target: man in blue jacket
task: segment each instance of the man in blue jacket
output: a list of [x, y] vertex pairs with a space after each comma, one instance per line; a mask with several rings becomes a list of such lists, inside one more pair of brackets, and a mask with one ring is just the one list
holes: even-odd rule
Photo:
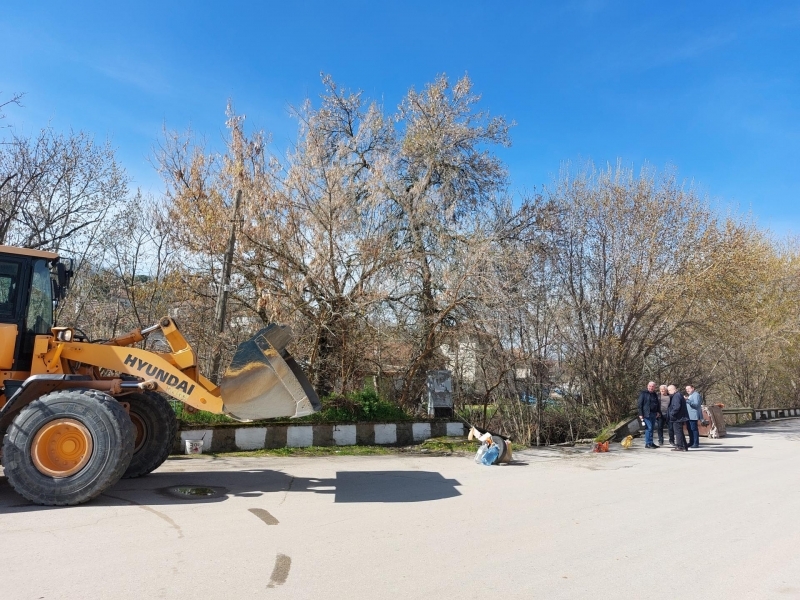
[[702, 410], [702, 400], [700, 395], [691, 384], [685, 387], [687, 397], [686, 400], [686, 405], [688, 416], [688, 421], [687, 426], [689, 437], [688, 445], [692, 448], [699, 448], [699, 440], [698, 421], [705, 423]]
[[670, 395], [670, 400], [668, 412], [670, 422], [673, 428], [675, 440], [675, 447], [672, 451], [685, 451], [689, 449], [686, 446], [686, 440], [683, 431], [684, 423], [688, 422], [688, 416], [685, 398], [682, 393], [678, 391], [675, 385], [668, 385], [668, 392]]
[[653, 442], [653, 433], [656, 419], [660, 414], [660, 404], [658, 396], [655, 391], [656, 387], [655, 382], [650, 381], [647, 386], [647, 389], [640, 392], [637, 404], [639, 419], [645, 427], [645, 448], [659, 448]]

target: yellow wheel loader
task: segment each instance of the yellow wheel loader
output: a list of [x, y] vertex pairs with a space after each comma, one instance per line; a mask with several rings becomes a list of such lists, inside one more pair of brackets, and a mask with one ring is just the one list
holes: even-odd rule
[[[0, 393], [0, 431], [4, 474], [15, 491], [34, 503], [46, 505], [74, 505], [93, 499], [123, 477], [137, 477], [153, 471], [167, 458], [177, 432], [176, 417], [164, 394], [195, 409], [229, 416], [240, 421], [279, 417], [301, 417], [320, 409], [319, 400], [303, 371], [285, 349], [292, 336], [290, 328], [271, 324], [239, 347], [218, 387], [198, 371], [196, 354], [169, 316], [152, 325], [109, 340], [89, 341], [78, 329], [54, 326], [54, 308], [65, 296], [72, 274], [72, 262], [50, 252], [0, 246], [0, 370], [3, 387]], [[161, 333], [171, 352], [154, 352], [137, 347], [148, 335]]]

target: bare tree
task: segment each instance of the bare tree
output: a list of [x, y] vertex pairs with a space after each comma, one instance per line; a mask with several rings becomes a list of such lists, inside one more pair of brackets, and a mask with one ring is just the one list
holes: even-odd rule
[[44, 129], [34, 139], [12, 135], [8, 143], [0, 147], [0, 243], [35, 248], [56, 250], [81, 246], [81, 236], [96, 229], [106, 216], [110, 208], [124, 199], [127, 192], [127, 177], [117, 164], [111, 144], [97, 145], [87, 133], [59, 134], [50, 129]]
[[[195, 136], [167, 134], [157, 159], [169, 191], [165, 199], [172, 226], [169, 243], [187, 294], [181, 301], [191, 308], [188, 324], [203, 357], [230, 351], [236, 340], [269, 321], [289, 322], [298, 334], [294, 353], [305, 362], [320, 393], [345, 392], [362, 386], [364, 374], [391, 372], [395, 379], [386, 389], [408, 407], [420, 397], [426, 370], [455, 364], [462, 401], [504, 406], [497, 411], [522, 438], [542, 443], [590, 435], [593, 428], [624, 416], [632, 406], [638, 386], [648, 379], [696, 384], [723, 395], [776, 403], [781, 389], [798, 390], [800, 359], [796, 303], [796, 252], [780, 252], [772, 241], [751, 236], [745, 222], [720, 219], [694, 191], [683, 187], [673, 174], [617, 167], [564, 175], [539, 197], [518, 203], [506, 199], [506, 172], [491, 147], [508, 144], [509, 124], [478, 110], [479, 98], [466, 77], [453, 86], [442, 76], [419, 92], [411, 90], [394, 115], [325, 78], [325, 91], [318, 103], [309, 101], [294, 112], [300, 124], [296, 145], [285, 155], [270, 152], [265, 134], [246, 132], [243, 118], [228, 108], [228, 140], [222, 153], [209, 152]], [[208, 333], [214, 302], [222, 284], [222, 257], [233, 226], [237, 235], [230, 282], [231, 304], [223, 336]], [[235, 218], [231, 206], [241, 190], [243, 205]], [[752, 302], [746, 287], [758, 289]]]
[[283, 167], [273, 158], [273, 169], [260, 171], [254, 181], [253, 197], [259, 199], [248, 205], [243, 232], [247, 241], [243, 246], [242, 272], [260, 292], [259, 313], [264, 321], [287, 320], [295, 322], [308, 350], [307, 358], [312, 379], [322, 395], [351, 388], [364, 366], [366, 321], [376, 304], [383, 299], [379, 283], [389, 264], [396, 260], [387, 209], [374, 198], [373, 165], [383, 159], [391, 141], [392, 129], [376, 105], [365, 102], [360, 93], [347, 92], [325, 77], [326, 90], [317, 109], [309, 101], [295, 113], [300, 123], [299, 142]]
[[460, 258], [473, 258], [481, 251], [480, 232], [470, 218], [481, 211], [486, 203], [504, 191], [507, 173], [500, 160], [486, 149], [488, 145], [510, 145], [506, 120], [475, 110], [480, 97], [473, 92], [471, 81], [465, 76], [452, 86], [444, 75], [420, 91], [410, 90], [401, 105], [396, 119], [403, 129], [395, 147], [380, 166], [381, 191], [390, 203], [392, 212], [397, 222], [397, 246], [405, 257], [403, 270], [395, 275], [396, 288], [390, 293], [404, 320], [413, 328], [414, 348], [412, 358], [405, 375], [400, 400], [408, 405], [419, 396], [426, 371], [439, 360], [436, 354], [441, 342], [440, 333], [456, 317], [459, 308], [470, 295], [468, 281], [481, 261], [471, 260], [459, 263]]
[[647, 377], [648, 358], [659, 348], [670, 344], [670, 337], [685, 320], [694, 297], [689, 283], [715, 265], [713, 237], [715, 226], [711, 213], [692, 191], [683, 190], [670, 174], [659, 176], [646, 167], [637, 178], [631, 170], [619, 165], [601, 172], [589, 170], [575, 177], [565, 174], [557, 186], [547, 193], [548, 200], [560, 218], [552, 232], [554, 271], [558, 281], [563, 317], [559, 322], [559, 334], [572, 368], [581, 378], [583, 395], [591, 401], [605, 420], [614, 421], [628, 412], [637, 388]]
[[[12, 105], [21, 106], [21, 100], [24, 95], [23, 93], [16, 93], [12, 94], [10, 98], [6, 100], [0, 101], [0, 121], [6, 118], [5, 112], [3, 112], [6, 107]], [[2, 91], [0, 91], [0, 95], [2, 95]]]
[[377, 282], [386, 263], [394, 259], [385, 208], [374, 201], [369, 191], [373, 162], [385, 148], [392, 129], [375, 105], [367, 105], [359, 94], [345, 93], [326, 77], [327, 90], [318, 109], [309, 102], [295, 112], [301, 124], [297, 148], [285, 159], [267, 153], [264, 134], [245, 135], [242, 117], [229, 112], [229, 136], [227, 152], [219, 158], [172, 136], [165, 144], [158, 160], [171, 191], [173, 221], [177, 224], [181, 243], [206, 266], [213, 280], [219, 272], [220, 240], [226, 238], [228, 199], [237, 190], [242, 189], [241, 234], [234, 258], [233, 297], [262, 322], [278, 321], [291, 323], [298, 333], [299, 357], [307, 359], [312, 380], [322, 394], [350, 387], [362, 364], [359, 336], [371, 305], [380, 300]]
[[797, 247], [777, 245], [751, 223], [729, 220], [719, 232], [721, 250], [718, 263], [725, 266], [709, 273], [700, 281], [691, 282], [700, 300], [692, 307], [691, 319], [679, 334], [672, 352], [698, 387], [720, 401], [745, 406], [783, 406], [796, 400], [796, 376], [791, 367], [800, 336], [800, 312], [798, 308]]

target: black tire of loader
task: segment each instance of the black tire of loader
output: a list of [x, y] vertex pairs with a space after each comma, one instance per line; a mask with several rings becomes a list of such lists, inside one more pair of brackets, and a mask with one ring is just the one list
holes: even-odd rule
[[[30, 403], [15, 417], [4, 436], [3, 445], [3, 464], [5, 475], [13, 489], [35, 504], [55, 506], [74, 505], [89, 501], [119, 481], [127, 468], [133, 454], [135, 430], [124, 408], [111, 396], [95, 390], [73, 389], [49, 393]], [[31, 455], [31, 446], [37, 432], [46, 424], [58, 418], [70, 418], [81, 422], [88, 430], [92, 438], [93, 449], [89, 462], [78, 472], [65, 478], [54, 478], [41, 473], [34, 464]]]
[[166, 459], [171, 451], [178, 427], [175, 412], [167, 401], [159, 394], [147, 392], [128, 394], [119, 398], [121, 402], [128, 402], [130, 406], [129, 410], [133, 418], [138, 418], [144, 429], [144, 438], [139, 448], [135, 451], [123, 478], [133, 478], [148, 474], [160, 466]]

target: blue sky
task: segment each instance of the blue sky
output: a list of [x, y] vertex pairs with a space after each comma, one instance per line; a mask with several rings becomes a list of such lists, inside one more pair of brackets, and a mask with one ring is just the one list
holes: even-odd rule
[[82, 129], [111, 140], [135, 184], [156, 192], [161, 184], [147, 160], [163, 129], [194, 128], [214, 144], [222, 139], [226, 99], [232, 98], [238, 111], [247, 115], [249, 125], [272, 132], [275, 149], [285, 149], [295, 137], [296, 126], [289, 116], [289, 107], [321, 93], [320, 72], [330, 73], [342, 86], [361, 89], [393, 111], [408, 87], [420, 87], [442, 72], [456, 78], [468, 72], [489, 111], [515, 121], [512, 147], [501, 153], [510, 170], [513, 190], [530, 190], [550, 182], [565, 161], [623, 162], [638, 168], [645, 160], [660, 168], [670, 164], [723, 207], [752, 215], [779, 234], [800, 233], [800, 4], [796, 2], [681, 2], [655, 3], [590, 0], [551, 2], [427, 1], [211, 2], [30, 2], [6, 2], [0, 17], [0, 101], [12, 92], [25, 92], [24, 108], [8, 107], [6, 123], [29, 133], [49, 123], [58, 129]]

